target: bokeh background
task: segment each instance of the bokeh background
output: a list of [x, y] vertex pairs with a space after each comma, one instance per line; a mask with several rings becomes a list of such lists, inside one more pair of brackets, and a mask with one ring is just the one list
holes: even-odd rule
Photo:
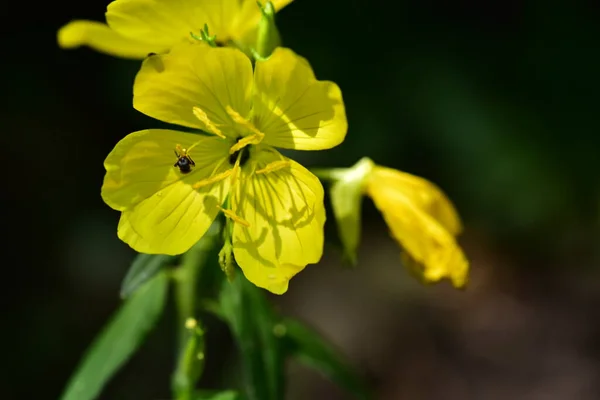
[[[275, 298], [282, 311], [310, 323], [341, 348], [382, 399], [600, 399], [600, 279], [599, 239], [600, 171], [598, 123], [600, 5], [593, 1], [403, 1], [363, 0], [341, 1], [297, 0], [279, 14], [278, 23], [285, 44], [309, 59], [319, 78], [335, 80], [343, 90], [350, 128], [346, 142], [327, 152], [297, 154], [296, 158], [309, 166], [349, 166], [362, 157], [433, 180], [451, 196], [467, 227], [461, 241], [472, 263], [471, 285], [464, 291], [456, 291], [446, 283], [425, 287], [413, 280], [400, 265], [398, 249], [371, 202], [365, 201], [360, 263], [355, 270], [343, 267], [332, 220], [328, 222], [329, 240], [322, 263], [310, 267], [293, 280], [288, 295]], [[85, 48], [63, 52], [56, 45], [56, 30], [73, 18], [102, 20], [107, 0], [72, 2], [13, 2], [3, 13], [0, 72], [2, 76], [0, 119], [4, 175], [1, 188], [3, 208], [2, 372], [0, 392], [5, 399], [56, 399], [87, 346], [119, 304], [118, 286], [135, 254], [115, 236], [119, 215], [101, 202], [102, 161], [119, 139], [133, 131], [155, 126], [153, 121], [131, 108], [131, 85], [139, 63], [107, 57]], [[169, 399], [169, 374], [173, 368], [174, 316], [168, 312], [148, 341], [105, 390], [103, 399]], [[289, 399], [346, 399], [348, 395], [315, 373], [291, 363]], [[215, 326], [209, 339], [209, 367], [202, 382], [205, 387], [219, 387], [231, 373], [232, 340], [225, 329]]]

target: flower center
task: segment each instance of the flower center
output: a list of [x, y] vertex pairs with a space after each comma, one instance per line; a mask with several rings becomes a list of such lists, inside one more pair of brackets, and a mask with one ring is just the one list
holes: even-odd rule
[[[230, 165], [234, 166], [239, 156], [240, 160], [239, 163], [239, 167], [243, 167], [246, 164], [250, 157], [250, 146], [248, 146], [240, 149], [230, 154], [228, 160]], [[240, 137], [236, 140], [236, 144], [243, 138], [241, 137]]]

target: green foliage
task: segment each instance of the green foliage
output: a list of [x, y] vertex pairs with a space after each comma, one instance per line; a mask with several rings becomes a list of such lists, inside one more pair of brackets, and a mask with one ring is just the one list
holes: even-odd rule
[[345, 389], [357, 399], [369, 399], [370, 395], [359, 377], [352, 369], [339, 351], [313, 330], [298, 321], [291, 319], [284, 319], [275, 312], [265, 296], [264, 291], [249, 283], [241, 273], [232, 283], [224, 282], [220, 300], [220, 308], [212, 305], [210, 310], [229, 324], [240, 349], [248, 399], [283, 399], [285, 394], [284, 375], [285, 362], [289, 356], [318, 371]]
[[159, 273], [140, 287], [131, 297], [127, 299], [109, 323], [95, 340], [72, 377], [60, 400], [91, 400], [97, 398], [103, 387], [109, 380], [139, 347], [147, 333], [155, 324], [161, 314], [165, 302], [168, 285], [168, 279], [165, 273]]
[[179, 358], [178, 365], [173, 378], [173, 390], [178, 400], [189, 400], [193, 398], [192, 395], [195, 384], [202, 374], [204, 369], [205, 359], [204, 348], [205, 350], [204, 331], [197, 324], [197, 320], [190, 320], [190, 325], [188, 325], [188, 336], [187, 341]]
[[176, 257], [164, 255], [146, 254], [140, 253], [134, 260], [123, 281], [121, 286], [120, 295], [123, 299], [127, 298], [135, 292], [139, 287], [152, 278], [165, 266], [173, 262]]
[[273, 332], [276, 316], [260, 289], [248, 282], [241, 273], [231, 283], [224, 281], [220, 297], [221, 314], [228, 323], [237, 342], [241, 354], [247, 398], [251, 400], [279, 400], [284, 398], [284, 354], [281, 347], [281, 341]]
[[218, 392], [212, 391], [198, 391], [195, 396], [194, 400], [241, 400], [244, 398], [240, 394], [234, 391], [229, 390], [225, 391]]
[[357, 399], [368, 399], [371, 397], [360, 379], [350, 367], [338, 350], [334, 348], [331, 344], [325, 341], [321, 335], [298, 321], [290, 319], [286, 319], [282, 325], [282, 332], [285, 332], [285, 344], [286, 352], [302, 363], [320, 372], [328, 378], [351, 393]]

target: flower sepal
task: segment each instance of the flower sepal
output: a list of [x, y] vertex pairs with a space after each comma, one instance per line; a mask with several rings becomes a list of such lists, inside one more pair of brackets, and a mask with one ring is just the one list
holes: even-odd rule
[[361, 209], [364, 184], [374, 165], [371, 159], [364, 157], [353, 166], [348, 168], [341, 168], [317, 170], [312, 170], [316, 175], [322, 179], [331, 181], [330, 192], [331, 202], [334, 215], [336, 219], [338, 234], [343, 247], [344, 258], [354, 267], [357, 262], [357, 252], [361, 234]]
[[[234, 257], [232, 240], [233, 230], [233, 222], [229, 218], [225, 218], [225, 222], [223, 226], [222, 236], [223, 242], [223, 246], [219, 252], [218, 257], [219, 265], [229, 282], [231, 283], [235, 277], [235, 273], [236, 265]], [[229, 207], [230, 200], [229, 197], [226, 201], [226, 205]]]
[[203, 27], [200, 32], [200, 35], [197, 35], [192, 32], [190, 34], [193, 39], [204, 42], [206, 43], [212, 47], [217, 47], [216, 39], [216, 35], [210, 35], [208, 25], [205, 23]]
[[272, 2], [268, 1], [263, 4], [259, 1], [256, 1], [261, 12], [261, 18], [258, 24], [256, 34], [256, 45], [250, 51], [254, 59], [258, 61], [266, 61], [272, 53], [281, 43], [281, 38], [275, 22], [276, 9]]

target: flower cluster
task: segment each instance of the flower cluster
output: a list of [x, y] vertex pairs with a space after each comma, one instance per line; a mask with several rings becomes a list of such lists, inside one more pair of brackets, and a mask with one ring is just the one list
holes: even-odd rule
[[[114, 56], [144, 60], [134, 82], [133, 105], [135, 109], [157, 120], [187, 128], [188, 132], [165, 129], [150, 129], [131, 133], [117, 144], [105, 161], [106, 174], [101, 193], [106, 204], [121, 213], [117, 236], [141, 253], [175, 255], [185, 253], [204, 235], [219, 213], [227, 217], [225, 246], [250, 282], [274, 293], [285, 293], [291, 278], [309, 264], [319, 262], [323, 251], [325, 214], [324, 191], [319, 179], [303, 166], [281, 154], [277, 149], [320, 150], [332, 148], [344, 140], [348, 128], [341, 91], [335, 83], [317, 80], [308, 61], [287, 48], [278, 47], [278, 34], [273, 22], [274, 13], [292, 0], [275, 0], [263, 6], [254, 0], [115, 0], [107, 7], [106, 24], [90, 21], [72, 21], [58, 32], [58, 42], [64, 49], [85, 45]], [[382, 212], [395, 237], [403, 247], [407, 265], [424, 266], [426, 280], [437, 280], [448, 275], [458, 287], [465, 283], [468, 265], [453, 236], [461, 230], [456, 212], [443, 194], [427, 182], [397, 171], [377, 167], [361, 177], [358, 193], [367, 193]], [[339, 217], [340, 205], [355, 198], [338, 189], [334, 197], [334, 213]]]
[[[72, 22], [59, 31], [59, 42], [67, 47], [85, 44], [115, 55], [138, 57], [147, 55], [135, 79], [133, 107], [154, 119], [196, 130], [192, 133], [161, 129], [151, 129], [132, 133], [118, 143], [105, 160], [106, 174], [101, 195], [109, 207], [122, 212], [117, 235], [135, 250], [143, 253], [176, 255], [186, 252], [203, 236], [220, 212], [232, 221], [231, 244], [234, 259], [250, 281], [275, 293], [285, 293], [290, 279], [308, 264], [318, 262], [323, 252], [325, 212], [323, 188], [318, 178], [301, 165], [279, 153], [276, 149], [321, 150], [336, 146], [345, 139], [347, 124], [341, 92], [335, 83], [317, 80], [308, 62], [289, 49], [280, 47], [263, 59], [253, 60], [233, 45], [239, 40], [252, 43], [252, 31], [261, 39], [256, 29], [262, 11], [254, 0], [213, 2], [205, 1], [118, 0], [108, 5], [107, 25], [83, 21]], [[194, 38], [193, 32], [206, 24], [215, 38], [212, 43]], [[271, 7], [278, 10], [288, 2], [279, 0]]]

